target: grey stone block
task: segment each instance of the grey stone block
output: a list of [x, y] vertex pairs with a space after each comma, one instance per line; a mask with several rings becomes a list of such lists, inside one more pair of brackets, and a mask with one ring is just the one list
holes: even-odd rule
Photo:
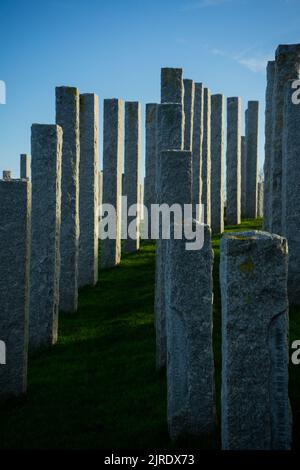
[[264, 183], [263, 181], [259, 181], [258, 183], [258, 187], [257, 206], [257, 216], [261, 218], [263, 217], [263, 209], [264, 187]]
[[213, 233], [222, 233], [224, 230], [224, 169], [225, 165], [224, 142], [224, 131], [225, 105], [224, 96], [220, 94], [211, 95], [211, 226]]
[[288, 392], [288, 337], [287, 265], [288, 253], [286, 240], [276, 235], [265, 232], [251, 231], [224, 235], [221, 241], [221, 252], [220, 275], [222, 306], [222, 390], [221, 394], [222, 410], [221, 420], [222, 436], [222, 448], [232, 450], [277, 450], [290, 448], [291, 431]]
[[196, 204], [201, 205], [202, 181], [202, 155], [203, 133], [203, 119], [204, 97], [204, 88], [202, 83], [195, 83], [194, 111], [193, 130], [192, 158], [193, 174], [193, 216], [196, 220], [197, 216], [196, 211]]
[[151, 232], [151, 219], [150, 215], [151, 211], [151, 204], [156, 203], [156, 188], [155, 184], [156, 176], [156, 145], [157, 111], [158, 104], [150, 103], [146, 104], [145, 131], [146, 135], [145, 136], [146, 141], [145, 144], [145, 183], [144, 187], [145, 205], [147, 209], [148, 213], [148, 235], [150, 238]]
[[226, 162], [226, 190], [227, 196], [226, 211], [226, 221], [227, 225], [235, 225], [240, 224], [241, 220], [241, 140], [240, 132], [241, 110], [241, 101], [239, 97], [231, 97], [227, 99], [227, 139]]
[[99, 138], [99, 103], [98, 96], [94, 94], [80, 94], [80, 149], [79, 196], [79, 212], [80, 228], [78, 282], [79, 288], [88, 285], [95, 285], [98, 280], [98, 204], [99, 192], [98, 188]]
[[24, 179], [28, 180], [30, 176], [30, 159], [29, 155], [25, 154], [21, 154], [20, 157], [20, 179]]
[[60, 310], [71, 313], [77, 311], [78, 299], [78, 267], [79, 245], [79, 172], [80, 152], [79, 129], [79, 92], [77, 88], [69, 87], [56, 87], [56, 124], [62, 127], [63, 133], [62, 162], [62, 175], [61, 188], [62, 192], [61, 215], [61, 236], [60, 247], [61, 261], [60, 284]]
[[184, 87], [184, 105], [185, 123], [184, 146], [185, 150], [192, 150], [193, 129], [194, 111], [194, 103], [195, 85], [193, 80], [187, 79], [183, 79]]
[[30, 282], [30, 308], [29, 345], [30, 349], [35, 349], [41, 346], [48, 346], [56, 343], [58, 334], [59, 296], [60, 262], [61, 199], [61, 175], [63, 134], [61, 127], [54, 125], [47, 125], [33, 124], [31, 129], [32, 177], [32, 230], [31, 253]]
[[11, 171], [9, 170], [4, 170], [3, 173], [3, 180], [8, 181], [6, 180], [10, 180], [12, 179], [11, 176]]
[[183, 73], [182, 68], [161, 68], [161, 103], [180, 103], [183, 107], [184, 101]]
[[17, 396], [22, 394], [26, 391], [27, 383], [28, 324], [29, 320], [29, 284], [30, 250], [31, 185], [28, 181], [13, 180], [11, 181], [0, 181], [0, 217], [1, 221], [0, 240], [0, 302], [1, 306], [0, 313], [0, 339], [6, 344], [6, 364], [0, 366], [0, 400], [4, 400], [12, 396]]
[[248, 104], [247, 127], [247, 132], [246, 137], [247, 141], [246, 146], [246, 218], [256, 218], [257, 214], [257, 193], [258, 171], [258, 127], [259, 105], [259, 101], [249, 101]]
[[203, 120], [203, 132], [202, 155], [202, 191], [201, 200], [203, 205], [204, 215], [204, 221], [207, 225], [211, 226], [211, 93], [208, 88], [204, 88], [204, 97]]
[[246, 169], [247, 164], [246, 155], [246, 136], [241, 136], [241, 218], [246, 218], [246, 211], [247, 213], [246, 206], [246, 175], [247, 167]]

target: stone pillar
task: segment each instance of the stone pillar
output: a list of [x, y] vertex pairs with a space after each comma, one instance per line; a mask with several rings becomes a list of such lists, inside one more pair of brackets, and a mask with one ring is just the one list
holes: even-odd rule
[[272, 147], [272, 136], [273, 114], [273, 92], [275, 69], [275, 61], [269, 61], [267, 67], [267, 78], [265, 114], [265, 148], [264, 171], [264, 207], [263, 214], [264, 212], [263, 228], [267, 231], [271, 231], [270, 209], [271, 199], [271, 189], [270, 185], [271, 181], [271, 169]]
[[11, 171], [9, 170], [4, 170], [3, 173], [3, 180], [8, 181], [6, 180], [11, 180]]
[[[139, 102], [126, 102], [125, 105], [125, 193], [127, 196], [127, 205], [128, 209], [133, 205], [137, 205], [139, 202], [139, 194], [140, 188], [139, 184], [141, 151], [141, 107]], [[127, 252], [134, 252], [138, 250], [140, 245], [140, 212], [137, 207], [134, 215], [129, 215], [127, 218], [127, 239], [124, 240], [124, 250]], [[135, 237], [133, 240], [129, 235], [129, 229]]]
[[[211, 244], [211, 232], [208, 226], [204, 224], [204, 246], [199, 250], [185, 250], [186, 239], [171, 239], [167, 241], [166, 266], [166, 287], [167, 291], [166, 304], [168, 339], [167, 343], [168, 351], [167, 377], [168, 403], [168, 420], [169, 432], [172, 439], [188, 435], [197, 436], [209, 434], [214, 431], [216, 419], [215, 400], [214, 367], [212, 340], [212, 331], [213, 321], [212, 317], [213, 283], [212, 275], [213, 255]], [[200, 223], [194, 220], [194, 225]]]
[[290, 448], [291, 436], [288, 391], [288, 328], [287, 271], [288, 253], [286, 240], [276, 235], [265, 232], [253, 231], [227, 234], [221, 239], [221, 253], [220, 276], [222, 304], [222, 391], [221, 395], [222, 407], [221, 425], [222, 431], [222, 448], [232, 450], [277, 450]]
[[13, 180], [9, 181], [0, 181], [0, 218], [1, 222], [0, 239], [0, 264], [1, 268], [0, 273], [0, 340], [5, 344], [6, 354], [6, 364], [0, 366], [0, 402], [11, 396], [17, 396], [23, 394], [27, 387], [27, 364], [29, 309], [29, 280], [30, 258], [30, 227], [31, 205], [31, 185], [28, 181]]
[[224, 96], [220, 94], [211, 95], [211, 163], [212, 161], [211, 170], [211, 226], [213, 233], [222, 233], [224, 230], [224, 168], [225, 164], [224, 149], [224, 119], [225, 111]]
[[185, 123], [184, 146], [185, 150], [192, 150], [193, 129], [194, 109], [194, 103], [195, 85], [193, 80], [187, 79], [183, 79], [184, 87], [184, 103]]
[[245, 136], [241, 136], [241, 217], [246, 219], [246, 170], [247, 172], [246, 165], [247, 162], [246, 157], [246, 138]]
[[193, 178], [193, 202], [193, 216], [196, 220], [197, 216], [196, 211], [196, 204], [201, 205], [202, 179], [202, 155], [203, 133], [203, 116], [204, 94], [204, 88], [202, 83], [195, 83], [194, 111], [193, 126], [193, 133], [192, 156]]
[[142, 222], [144, 219], [144, 184], [140, 183], [139, 188], [139, 195], [140, 213], [140, 221]]
[[103, 192], [103, 173], [102, 171], [98, 171], [98, 206], [100, 207], [102, 206]]
[[[157, 200], [159, 204], [164, 203], [162, 191], [161, 177], [162, 171], [161, 166], [163, 157], [162, 150], [183, 150], [184, 134], [184, 121], [183, 108], [181, 104], [176, 104], [170, 103], [168, 104], [159, 104], [157, 114], [157, 153], [156, 172], [157, 170], [156, 180]], [[158, 370], [162, 369], [166, 364], [166, 338], [165, 315], [165, 307], [164, 302], [165, 296], [164, 281], [165, 247], [164, 240], [158, 239], [156, 243], [156, 263], [155, 286], [155, 314], [156, 336], [156, 366]]]
[[273, 115], [272, 138], [272, 153], [271, 176], [271, 225], [270, 230], [274, 233], [281, 234], [282, 226], [281, 227], [282, 219], [282, 149], [283, 127], [284, 86], [289, 79], [300, 79], [300, 44], [294, 44], [292, 45], [279, 45], [276, 51], [275, 75], [273, 93]]
[[98, 280], [98, 182], [99, 145], [98, 143], [99, 125], [99, 103], [98, 96], [94, 94], [80, 94], [80, 144], [79, 203], [80, 234], [79, 249], [79, 265], [78, 278], [79, 288], [88, 285], [95, 285]]
[[71, 313], [77, 311], [78, 299], [78, 268], [79, 246], [79, 170], [80, 152], [79, 129], [79, 92], [77, 88], [67, 87], [56, 87], [56, 124], [62, 127], [63, 133], [62, 160], [62, 174], [61, 189], [62, 193], [61, 214], [61, 234], [60, 247], [61, 261], [60, 284], [60, 310]]
[[21, 154], [20, 157], [20, 178], [23, 179], [29, 180], [30, 170], [30, 162], [29, 155], [25, 154]]
[[211, 93], [208, 88], [204, 88], [204, 97], [203, 120], [203, 133], [202, 156], [202, 192], [201, 201], [204, 206], [203, 208], [204, 212], [204, 221], [207, 225], [211, 226]]
[[156, 189], [155, 185], [156, 175], [156, 138], [157, 116], [157, 110], [158, 104], [150, 103], [146, 104], [145, 131], [146, 136], [145, 137], [145, 185], [144, 189], [145, 203], [148, 213], [148, 235], [150, 239], [151, 233], [151, 220], [150, 216], [151, 208], [151, 204], [156, 203]]
[[184, 98], [183, 75], [183, 70], [180, 68], [161, 68], [161, 103], [180, 103], [183, 107], [184, 103]]
[[248, 104], [247, 127], [246, 160], [246, 217], [254, 219], [257, 217], [257, 193], [258, 171], [258, 127], [259, 105], [259, 101], [249, 101]]
[[29, 341], [30, 349], [35, 349], [41, 346], [49, 346], [57, 342], [58, 330], [59, 297], [60, 261], [61, 199], [61, 173], [63, 136], [61, 127], [54, 125], [45, 125], [33, 124], [31, 129], [32, 177], [32, 232], [30, 278], [30, 308]]
[[283, 162], [282, 195], [282, 230], [284, 235], [288, 240], [289, 255], [288, 278], [288, 292], [290, 304], [300, 305], [300, 235], [299, 231], [300, 215], [300, 190], [299, 186], [300, 156], [300, 137], [299, 133], [300, 117], [300, 105], [292, 102], [292, 96], [295, 91], [292, 87], [293, 80], [289, 80], [285, 86], [285, 99], [283, 129]]
[[107, 238], [102, 240], [101, 249], [101, 264], [103, 268], [113, 267], [120, 263], [121, 255], [121, 210], [122, 178], [123, 126], [123, 102], [119, 99], [104, 99], [104, 119], [103, 142], [103, 204], [111, 204], [115, 209], [115, 218], [113, 230], [114, 234], [114, 239]]
[[264, 188], [264, 181], [259, 181], [258, 184], [258, 188], [257, 207], [257, 217], [263, 218], [263, 206]]
[[241, 221], [241, 140], [240, 135], [241, 105], [241, 101], [239, 97], [227, 98], [227, 140], [226, 163], [226, 190], [227, 188], [226, 221], [227, 225], [238, 225]]

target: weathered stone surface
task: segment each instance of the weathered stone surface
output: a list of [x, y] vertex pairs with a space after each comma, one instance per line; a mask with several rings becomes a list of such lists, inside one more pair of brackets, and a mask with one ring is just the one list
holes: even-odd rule
[[247, 132], [246, 137], [247, 141], [246, 146], [246, 218], [256, 218], [257, 214], [257, 193], [258, 171], [258, 127], [259, 105], [259, 101], [248, 101], [247, 128]]
[[259, 181], [258, 183], [258, 187], [257, 206], [257, 216], [262, 218], [263, 217], [263, 213], [264, 189], [264, 183], [263, 181]]
[[[214, 430], [216, 417], [215, 402], [214, 367], [212, 340], [212, 315], [213, 283], [212, 276], [213, 254], [211, 246], [211, 232], [209, 227], [204, 225], [204, 244], [201, 250], [185, 250], [185, 239], [180, 240], [172, 238], [167, 241], [166, 264], [166, 309], [168, 338], [167, 342], [168, 354], [167, 372], [168, 392], [168, 420], [169, 432], [172, 439], [188, 435], [197, 436], [210, 433]], [[194, 225], [199, 223], [194, 220]]]
[[[141, 106], [139, 102], [126, 102], [125, 105], [125, 193], [127, 196], [127, 202], [128, 208], [139, 203], [139, 198], [140, 184], [139, 180], [140, 174], [141, 146]], [[127, 252], [133, 252], [138, 250], [140, 245], [140, 212], [138, 207], [135, 214], [136, 215], [128, 215], [127, 222], [127, 237], [124, 241], [124, 250]], [[130, 230], [135, 233], [135, 239], [130, 238], [128, 232], [130, 226], [134, 228]]]
[[1, 221], [0, 240], [0, 306], [0, 337], [6, 347], [6, 364], [0, 366], [0, 401], [12, 396], [17, 396], [26, 392], [27, 382], [28, 323], [29, 319], [29, 280], [30, 258], [30, 232], [31, 200], [31, 185], [28, 181], [12, 180], [10, 181], [0, 181], [0, 217]]
[[220, 94], [211, 95], [211, 226], [213, 233], [222, 233], [224, 230], [224, 169], [225, 165], [224, 142], [224, 127], [225, 105], [224, 96]]
[[246, 217], [246, 170], [247, 172], [246, 165], [247, 162], [246, 157], [246, 136], [241, 136], [241, 217], [244, 218]]
[[33, 124], [31, 129], [32, 177], [32, 231], [30, 277], [30, 303], [29, 326], [29, 349], [35, 349], [41, 346], [48, 346], [56, 343], [58, 334], [59, 296], [60, 262], [61, 199], [61, 176], [63, 136], [61, 127], [54, 125], [45, 125]]
[[270, 212], [271, 190], [270, 183], [271, 185], [271, 170], [272, 148], [272, 137], [273, 115], [273, 93], [275, 70], [275, 61], [269, 61], [267, 67], [267, 80], [266, 95], [265, 99], [266, 103], [265, 108], [265, 148], [264, 171], [264, 207], [263, 211], [264, 215], [263, 226], [265, 231], [271, 231], [271, 222], [270, 218], [271, 216]]
[[220, 274], [222, 306], [222, 449], [255, 449], [260, 450], [289, 448], [291, 435], [288, 392], [288, 342], [287, 338], [288, 328], [287, 271], [288, 252], [286, 240], [276, 235], [265, 232], [251, 231], [224, 235], [221, 241], [221, 255]]
[[282, 228], [281, 224], [282, 222], [282, 149], [283, 127], [284, 88], [285, 83], [290, 79], [299, 79], [300, 75], [300, 44], [294, 44], [292, 45], [279, 45], [276, 51], [275, 58], [275, 73], [273, 93], [273, 115], [272, 138], [272, 152], [271, 175], [271, 225], [270, 230], [274, 233], [281, 234]]
[[193, 80], [187, 79], [183, 79], [184, 87], [184, 105], [185, 123], [184, 146], [185, 150], [192, 150], [193, 129], [194, 109], [194, 103], [195, 85]]
[[241, 110], [241, 101], [239, 97], [231, 97], [227, 99], [227, 140], [226, 163], [226, 191], [227, 195], [226, 214], [226, 223], [229, 225], [235, 225], [240, 224], [241, 218], [241, 143], [240, 132]]
[[79, 170], [80, 152], [79, 129], [79, 92], [77, 88], [67, 87], [56, 87], [56, 124], [62, 127], [63, 133], [62, 162], [62, 172], [61, 189], [62, 193], [61, 214], [61, 233], [60, 248], [61, 260], [60, 283], [60, 310], [71, 313], [77, 311], [78, 299], [78, 267], [79, 245]]
[[180, 150], [165, 150], [161, 152], [161, 201], [169, 206], [173, 204], [180, 204], [183, 212], [183, 204], [191, 204], [192, 192], [192, 157], [190, 151]]
[[3, 180], [11, 180], [11, 171], [9, 170], [4, 170], [3, 173]]
[[21, 154], [20, 157], [20, 178], [23, 179], [29, 179], [30, 173], [30, 159], [29, 155], [25, 154]]
[[288, 293], [290, 303], [300, 305], [300, 234], [299, 230], [300, 224], [300, 190], [299, 186], [300, 158], [300, 105], [294, 104], [292, 100], [292, 96], [295, 91], [292, 87], [292, 81], [288, 81], [285, 87], [285, 98], [283, 128], [283, 163], [282, 186], [282, 229], [283, 235], [287, 238], [289, 250], [288, 283]]
[[208, 88], [204, 88], [204, 97], [203, 120], [203, 132], [202, 155], [202, 190], [201, 201], [203, 205], [204, 215], [204, 223], [210, 226], [211, 224], [211, 93]]
[[102, 171], [98, 171], [98, 206], [100, 207], [102, 206], [103, 192], [103, 173]]
[[114, 239], [107, 238], [102, 240], [101, 249], [101, 266], [105, 269], [119, 264], [121, 257], [121, 206], [122, 184], [122, 162], [123, 140], [123, 102], [119, 99], [104, 99], [104, 116], [103, 139], [103, 204], [110, 204], [116, 209], [116, 217], [114, 229]]
[[184, 101], [183, 73], [182, 68], [161, 68], [161, 103], [180, 103], [183, 107]]
[[193, 176], [193, 218], [200, 220], [200, 217], [197, 217], [196, 206], [201, 204], [202, 180], [202, 155], [203, 133], [203, 118], [204, 96], [204, 88], [202, 83], [195, 83], [194, 111], [193, 132], [192, 158]]
[[157, 110], [158, 104], [152, 103], [146, 104], [145, 131], [145, 182], [144, 189], [145, 203], [148, 213], [148, 235], [150, 238], [151, 230], [151, 217], [150, 219], [151, 204], [156, 203], [156, 189], [155, 185], [156, 175], [156, 146], [157, 148], [156, 139], [157, 117]]
[[99, 195], [98, 188], [98, 181], [99, 145], [98, 141], [99, 127], [99, 103], [98, 96], [94, 94], [80, 94], [80, 145], [79, 204], [80, 235], [79, 248], [79, 259], [78, 280], [79, 288], [88, 285], [95, 285], [98, 280], [98, 199]]
[[[161, 171], [162, 150], [183, 150], [184, 140], [184, 121], [183, 108], [181, 104], [172, 104], [159, 104], [157, 114], [157, 142], [156, 181], [157, 200], [159, 204], [165, 202], [162, 197]], [[157, 369], [162, 369], [166, 364], [166, 341], [165, 318], [165, 310], [164, 299], [165, 295], [164, 282], [164, 269], [165, 259], [164, 261], [165, 249], [164, 240], [158, 239], [156, 243], [156, 264], [155, 287], [155, 313], [156, 335], [156, 363]]]

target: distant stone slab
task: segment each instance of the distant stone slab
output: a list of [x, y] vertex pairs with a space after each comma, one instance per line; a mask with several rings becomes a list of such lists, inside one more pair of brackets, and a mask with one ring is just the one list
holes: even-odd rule
[[238, 225], [241, 221], [241, 137], [240, 133], [241, 117], [241, 101], [239, 97], [231, 97], [227, 99], [227, 139], [226, 162], [226, 196], [227, 200], [226, 207], [226, 221], [227, 225]]
[[266, 232], [251, 231], [238, 233], [227, 233], [221, 240], [220, 279], [222, 303], [222, 391], [221, 395], [222, 411], [221, 419], [222, 437], [222, 448], [232, 450], [277, 450], [290, 448], [291, 440], [291, 433], [288, 388], [288, 314], [287, 281], [288, 252], [286, 239]]
[[161, 68], [161, 103], [178, 103], [182, 105], [184, 104], [184, 98], [183, 75], [183, 70], [180, 68]]
[[257, 215], [257, 195], [258, 173], [258, 135], [259, 113], [259, 101], [249, 101], [248, 104], [247, 125], [246, 144], [246, 170], [245, 174], [246, 178], [246, 217], [249, 218], [255, 219]]
[[197, 204], [199, 207], [201, 203], [202, 183], [202, 155], [203, 133], [203, 127], [204, 95], [204, 87], [202, 83], [195, 83], [194, 109], [193, 126], [192, 155], [193, 177], [193, 214], [194, 218], [200, 220], [200, 214], [201, 213], [197, 214]]
[[184, 87], [184, 105], [185, 123], [184, 146], [185, 150], [192, 150], [193, 129], [194, 109], [194, 103], [195, 85], [193, 80], [187, 79], [183, 79]]
[[224, 197], [225, 165], [224, 142], [224, 131], [225, 105], [224, 96], [220, 94], [211, 96], [211, 227], [213, 233], [222, 233], [224, 230]]
[[20, 157], [20, 178], [23, 179], [29, 179], [30, 175], [30, 158], [28, 154], [21, 154]]

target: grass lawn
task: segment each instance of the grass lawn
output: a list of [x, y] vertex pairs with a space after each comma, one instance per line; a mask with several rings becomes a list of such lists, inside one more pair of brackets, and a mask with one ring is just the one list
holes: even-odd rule
[[[143, 244], [139, 253], [124, 256], [119, 267], [100, 272], [100, 281], [95, 288], [85, 288], [80, 291], [78, 312], [74, 315], [60, 315], [59, 343], [55, 346], [30, 355], [29, 362], [28, 393], [23, 399], [13, 399], [0, 407], [0, 448], [69, 448], [73, 449], [122, 448], [171, 448], [166, 425], [166, 375], [155, 372], [155, 348], [153, 315], [155, 248], [154, 243]], [[219, 237], [213, 238], [214, 260], [214, 342], [218, 407], [218, 415], [220, 411], [220, 377], [221, 367], [220, 300], [218, 280], [219, 250]], [[294, 448], [300, 448], [300, 365], [290, 367], [290, 394], [294, 417]], [[300, 339], [300, 309], [290, 309], [290, 340]], [[227, 227], [228, 231], [236, 230], [259, 229], [262, 221], [248, 220], [238, 227]], [[199, 448], [219, 446], [220, 439], [218, 426], [215, 442], [180, 443]]]

